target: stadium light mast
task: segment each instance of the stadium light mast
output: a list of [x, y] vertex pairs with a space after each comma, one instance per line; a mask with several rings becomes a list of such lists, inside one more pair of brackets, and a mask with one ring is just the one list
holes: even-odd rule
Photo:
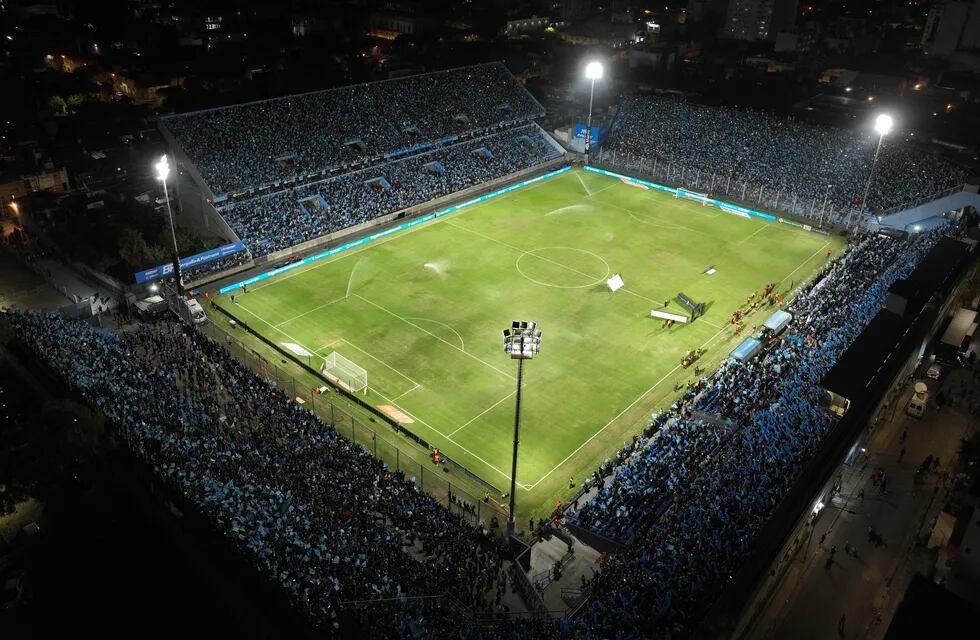
[[589, 106], [586, 130], [584, 153], [586, 163], [588, 162], [591, 145], [592, 114], [595, 84], [597, 80], [602, 78], [604, 69], [601, 63], [597, 61], [592, 61], [587, 64], [585, 70], [585, 75], [591, 82]]
[[508, 535], [514, 535], [516, 528], [515, 515], [516, 493], [516, 483], [519, 441], [520, 418], [522, 394], [522, 382], [524, 361], [532, 359], [540, 350], [542, 334], [534, 321], [513, 321], [510, 329], [503, 330], [503, 351], [518, 362], [518, 374], [517, 379], [513, 445], [509, 514], [507, 527]]
[[893, 118], [889, 115], [884, 113], [877, 116], [874, 126], [875, 131], [879, 134], [879, 138], [869, 174], [863, 199], [861, 212], [863, 216], [868, 210], [867, 205], [874, 174], [876, 166], [884, 138], [892, 130], [894, 123]]
[[179, 253], [176, 240], [175, 229], [167, 185], [167, 179], [170, 173], [170, 169], [167, 155], [165, 153], [155, 165], [157, 176], [161, 181], [163, 186], [173, 243], [173, 257], [175, 274], [178, 294], [182, 296], [183, 292], [179, 261]]

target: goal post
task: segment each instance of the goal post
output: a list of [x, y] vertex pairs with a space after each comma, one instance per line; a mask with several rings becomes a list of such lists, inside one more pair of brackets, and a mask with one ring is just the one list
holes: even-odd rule
[[335, 351], [325, 358], [320, 371], [329, 379], [352, 393], [362, 392], [366, 393], [368, 389], [368, 375], [366, 370]]
[[704, 206], [711, 204], [711, 199], [707, 194], [690, 191], [682, 188], [677, 188], [674, 194], [674, 198], [683, 198], [693, 200], [699, 202]]

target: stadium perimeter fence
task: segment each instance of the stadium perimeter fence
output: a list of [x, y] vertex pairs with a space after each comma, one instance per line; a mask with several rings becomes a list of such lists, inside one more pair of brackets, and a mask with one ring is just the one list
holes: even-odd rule
[[664, 160], [652, 159], [623, 152], [601, 151], [592, 159], [595, 164], [629, 171], [657, 181], [718, 196], [722, 194], [732, 201], [756, 205], [773, 212], [778, 212], [820, 227], [852, 230], [857, 227], [863, 227], [866, 221], [857, 209], [842, 209], [830, 199], [835, 195], [831, 189], [824, 198], [807, 198], [786, 190], [765, 185], [761, 183], [715, 173], [705, 168]]
[[[319, 393], [317, 389], [305, 381], [301, 381], [280, 362], [276, 363], [215, 323], [210, 322], [196, 327], [205, 335], [220, 344], [232, 355], [255, 373], [270, 381], [301, 405], [311, 410], [324, 421], [334, 426], [338, 433], [355, 443], [383, 462], [392, 470], [399, 471], [448, 510], [474, 525], [481, 524], [497, 537], [506, 537], [507, 513], [498, 508], [486, 491], [483, 496], [475, 496], [471, 490], [452, 480], [451, 472], [462, 473], [473, 484], [472, 473], [455, 463], [437, 464], [433, 462], [427, 449], [405, 446], [397, 441], [400, 432], [386, 422], [366, 424], [355, 416], [348, 406], [343, 406], [335, 402], [332, 395]], [[386, 429], [375, 428], [380, 424], [390, 428]]]

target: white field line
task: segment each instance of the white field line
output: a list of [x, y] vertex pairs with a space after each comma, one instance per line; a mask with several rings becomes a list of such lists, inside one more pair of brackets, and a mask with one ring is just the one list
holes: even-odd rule
[[735, 243], [736, 246], [741, 245], [748, 241], [754, 237], [761, 232], [769, 228], [772, 223], [764, 223], [761, 227], [745, 238]]
[[587, 186], [581, 176], [579, 172], [575, 172], [573, 171], [578, 179], [583, 188], [586, 192], [586, 197], [591, 197], [592, 193]]
[[[532, 490], [575, 455], [612, 424], [637, 404], [664, 381], [683, 366], [678, 364], [639, 396], [632, 402], [604, 425], [565, 458], [543, 476], [536, 482], [530, 486], [530, 490]], [[698, 348], [704, 348], [724, 332], [725, 328], [722, 328]]]
[[802, 262], [792, 271], [785, 277], [779, 282], [781, 283], [790, 278], [794, 274], [801, 268], [811, 260], [819, 253], [823, 251], [825, 248], [831, 244], [828, 240], [822, 247], [817, 250]]
[[592, 197], [602, 192], [612, 188], [618, 186], [617, 184], [612, 184], [592, 192], [587, 196], [585, 197]]
[[[582, 276], [594, 279], [594, 276], [591, 275], [557, 261], [545, 257], [492, 237], [477, 231], [455, 224], [451, 224], [451, 226], [458, 228], [509, 248], [522, 254], [530, 254], [537, 258], [555, 265]], [[624, 287], [620, 290], [658, 305], [661, 303]]]
[[[417, 422], [427, 427], [434, 432], [447, 439], [469, 455], [476, 459], [505, 478], [510, 482], [511, 476], [488, 462], [459, 443], [432, 426], [423, 420], [411, 414], [403, 408], [400, 408], [404, 413]], [[518, 486], [525, 490], [532, 488], [525, 484], [517, 483]]]
[[345, 338], [340, 338], [334, 341], [329, 345], [316, 352], [317, 355], [322, 355], [321, 352], [332, 348], [338, 342], [346, 343], [358, 351], [379, 363], [391, 371], [395, 373], [416, 387], [421, 387], [422, 385], [386, 362], [360, 347]]
[[[352, 256], [415, 232], [449, 220], [465, 212], [476, 209], [492, 202], [496, 202], [497, 199], [492, 199], [471, 205], [453, 213], [397, 233], [392, 234], [380, 240], [373, 241], [362, 247], [342, 252], [333, 256], [314, 263], [307, 268], [299, 268], [284, 275], [270, 278], [267, 282], [253, 286], [254, 291], [283, 282], [288, 279], [333, 263], [345, 258]], [[544, 180], [523, 188], [519, 191], [513, 193], [524, 193], [534, 188], [560, 180], [564, 178], [564, 174], [559, 176], [554, 180]]]
[[[674, 373], [682, 365], [677, 365], [669, 372], [628, 406], [591, 436], [556, 466], [549, 471], [536, 482], [529, 487], [532, 490], [556, 470], [563, 465], [603, 431], [625, 413], [629, 410], [664, 381], [668, 377]], [[820, 252], [824, 250], [831, 242], [827, 242], [819, 249], [808, 257], [787, 276], [781, 282], [785, 281]], [[713, 341], [724, 332], [727, 327], [723, 327], [699, 348], [703, 348]]]
[[461, 335], [451, 326], [442, 322], [423, 317], [412, 317], [406, 316], [405, 319], [422, 321], [437, 324], [449, 330], [456, 335], [460, 342], [460, 350], [465, 352], [465, 343]]
[[392, 399], [392, 402], [395, 402], [406, 395], [415, 391], [422, 386], [416, 383], [415, 386]]
[[321, 309], [346, 299], [346, 295], [323, 304], [278, 323], [274, 326], [277, 328], [298, 319], [315, 312]]
[[[398, 407], [407, 415], [417, 422], [427, 427], [435, 433], [445, 438], [454, 444], [466, 453], [484, 464], [489, 468], [497, 472], [509, 481], [510, 476], [471, 451], [428, 423], [413, 415], [403, 408]], [[239, 304], [239, 307], [259, 320], [301, 346], [304, 346], [294, 338], [269, 323], [260, 316], [244, 307]], [[395, 404], [395, 401], [376, 390], [372, 389], [373, 392], [391, 404]], [[525, 484], [518, 483], [518, 486], [528, 491], [531, 487]]]
[[532, 254], [534, 257], [590, 279], [595, 280], [596, 276], [586, 273], [557, 261], [539, 255], [510, 244], [477, 231], [455, 224], [450, 225], [454, 227], [496, 243], [523, 254]]
[[506, 396], [497, 401], [487, 408], [460, 426], [449, 434], [450, 437], [487, 413], [514, 395], [517, 390], [511, 392]]
[[677, 229], [707, 235], [705, 231], [669, 222], [663, 222], [656, 220], [644, 220], [640, 215], [629, 209], [620, 205], [608, 202], [603, 202], [604, 206], [608, 206], [625, 212], [639, 222], [653, 226], [670, 229]]
[[353, 296], [358, 298], [365, 302], [398, 319], [405, 323], [410, 325], [456, 350], [479, 362], [512, 380], [517, 380], [514, 376], [472, 354], [461, 349], [457, 346], [434, 334], [420, 326], [384, 307], [354, 292]]

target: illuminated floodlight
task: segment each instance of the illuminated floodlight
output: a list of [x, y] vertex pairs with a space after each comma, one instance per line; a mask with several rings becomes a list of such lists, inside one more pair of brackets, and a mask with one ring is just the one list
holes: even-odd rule
[[891, 132], [894, 125], [894, 119], [888, 114], [881, 114], [876, 118], [874, 127], [876, 132], [883, 136]]
[[592, 61], [587, 64], [585, 70], [585, 75], [588, 80], [597, 80], [603, 78], [603, 67], [601, 63], [597, 61]]
[[154, 166], [156, 170], [158, 179], [165, 181], [169, 175], [170, 169], [168, 160], [167, 155], [163, 155], [158, 162]]
[[504, 352], [510, 355], [512, 359], [531, 359], [540, 349], [542, 336], [541, 331], [536, 329], [536, 322], [518, 321], [513, 321], [511, 328], [503, 330], [503, 344]]
[[149, 288], [151, 292], [157, 292], [159, 288], [156, 284], [151, 284]]

